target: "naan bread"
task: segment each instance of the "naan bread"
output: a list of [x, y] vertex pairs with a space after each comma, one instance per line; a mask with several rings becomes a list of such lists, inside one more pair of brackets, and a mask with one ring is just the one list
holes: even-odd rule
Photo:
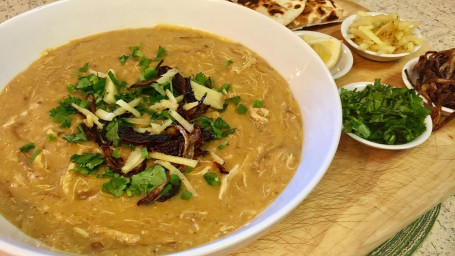
[[333, 0], [308, 0], [303, 11], [297, 18], [287, 25], [287, 27], [293, 30], [297, 30], [306, 27], [316, 25], [326, 24], [341, 21], [345, 14], [342, 8], [336, 6]]
[[229, 1], [242, 5], [259, 12], [265, 15], [286, 26], [299, 16], [303, 11], [307, 0], [229, 0]]

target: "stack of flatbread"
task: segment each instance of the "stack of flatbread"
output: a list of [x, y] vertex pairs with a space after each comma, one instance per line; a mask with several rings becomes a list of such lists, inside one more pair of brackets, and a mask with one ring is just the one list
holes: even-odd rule
[[325, 24], [342, 21], [346, 14], [343, 9], [335, 4], [334, 0], [229, 0], [230, 1], [242, 5], [259, 12], [269, 17], [293, 30], [297, 30], [306, 27]]

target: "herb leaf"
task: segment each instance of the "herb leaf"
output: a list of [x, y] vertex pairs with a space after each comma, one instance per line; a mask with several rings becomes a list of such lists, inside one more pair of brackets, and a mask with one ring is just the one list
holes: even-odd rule
[[131, 179], [131, 185], [129, 189], [139, 194], [143, 192], [148, 195], [155, 187], [160, 185], [166, 182], [167, 178], [165, 173], [165, 169], [160, 165], [156, 165], [148, 168], [142, 172], [132, 176]]
[[237, 106], [236, 112], [239, 114], [246, 114], [248, 110], [248, 108], [242, 104], [240, 102]]
[[71, 122], [72, 120], [71, 115], [77, 113], [77, 110], [70, 104], [74, 103], [86, 109], [89, 105], [89, 101], [85, 100], [75, 97], [67, 96], [69, 97], [58, 101], [59, 105], [58, 107], [51, 109], [49, 113], [52, 120], [57, 123], [60, 123], [62, 128], [66, 128], [71, 126]]
[[105, 134], [106, 138], [113, 142], [114, 146], [118, 146], [120, 142], [120, 138], [118, 134], [119, 123], [118, 119], [116, 119], [114, 118], [107, 126], [105, 129], [106, 129], [106, 133]]
[[161, 46], [160, 45], [157, 53], [157, 56], [152, 60], [156, 62], [158, 61], [161, 61], [165, 55], [166, 54], [166, 50]]
[[76, 154], [72, 156], [71, 155], [70, 161], [79, 165], [70, 171], [76, 171], [81, 173], [82, 174], [88, 175], [93, 173], [97, 171], [99, 166], [104, 163], [104, 158], [101, 154], [97, 153], [84, 153], [81, 155]]
[[263, 106], [263, 100], [261, 99], [257, 99], [253, 101], [253, 108], [262, 108]]
[[85, 134], [81, 125], [78, 125], [77, 128], [78, 132], [76, 133], [71, 134], [63, 137], [66, 141], [73, 143], [82, 142], [84, 142], [88, 140], [86, 135]]
[[205, 176], [203, 176], [207, 183], [212, 186], [219, 186], [221, 183], [219, 178], [217, 174], [212, 172], [208, 172], [203, 175]]
[[30, 142], [24, 145], [20, 148], [20, 152], [23, 152], [24, 153], [29, 151], [35, 148], [35, 146], [33, 142]]
[[31, 164], [34, 160], [42, 151], [41, 149], [37, 149], [32, 155], [29, 160], [29, 161]]
[[102, 190], [103, 192], [111, 194], [117, 197], [121, 196], [127, 188], [130, 181], [130, 179], [122, 176], [118, 174], [114, 174], [114, 176], [111, 180], [107, 182], [102, 185]]

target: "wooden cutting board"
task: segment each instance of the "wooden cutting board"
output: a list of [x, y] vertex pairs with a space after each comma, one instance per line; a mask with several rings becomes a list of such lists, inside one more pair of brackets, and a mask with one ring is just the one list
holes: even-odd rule
[[[321, 181], [307, 198], [281, 222], [272, 228], [266, 235], [231, 255], [237, 256], [244, 255], [356, 255], [363, 256], [375, 248], [436, 205], [455, 192], [455, 121], [432, 134], [428, 141], [416, 148], [398, 151], [389, 151], [370, 148], [359, 143], [345, 134], [341, 135], [339, 146], [333, 161], [327, 172]], [[349, 73], [335, 81], [338, 87], [354, 82], [369, 81], [379, 78], [384, 83], [400, 87], [405, 87], [401, 77], [401, 70], [405, 63], [411, 59], [419, 56], [430, 48], [425, 44], [418, 52], [398, 61], [390, 62], [373, 62], [354, 53], [354, 65]], [[339, 23], [310, 29], [342, 39]], [[354, 3], [345, 1], [337, 1], [351, 13], [366, 9]]]

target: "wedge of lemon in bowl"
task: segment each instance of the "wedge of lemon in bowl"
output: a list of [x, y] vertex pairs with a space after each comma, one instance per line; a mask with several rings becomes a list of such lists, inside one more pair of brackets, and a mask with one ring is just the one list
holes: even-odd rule
[[342, 44], [341, 40], [335, 38], [327, 37], [320, 37], [308, 35], [299, 35], [320, 57], [326, 65], [329, 70], [334, 67], [340, 57], [341, 53]]

